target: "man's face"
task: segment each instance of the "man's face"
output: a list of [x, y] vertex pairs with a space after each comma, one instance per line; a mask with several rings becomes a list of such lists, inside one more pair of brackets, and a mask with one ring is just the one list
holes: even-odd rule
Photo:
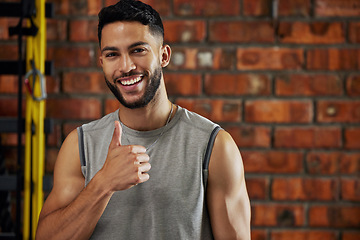
[[107, 85], [122, 105], [128, 108], [138, 108], [146, 106], [155, 96], [160, 85], [162, 77], [162, 54], [163, 48], [160, 38], [150, 34], [148, 27], [137, 22], [115, 22], [110, 24], [105, 25], [102, 31], [100, 64], [102, 65]]

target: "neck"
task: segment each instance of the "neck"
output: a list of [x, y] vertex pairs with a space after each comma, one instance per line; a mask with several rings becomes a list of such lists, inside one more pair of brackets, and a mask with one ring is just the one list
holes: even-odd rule
[[[119, 117], [122, 123], [128, 127], [135, 130], [141, 131], [145, 131], [154, 130], [164, 126], [168, 120], [172, 105], [172, 104], [168, 99], [166, 93], [165, 96], [156, 97], [146, 106], [142, 108], [134, 109], [130, 109], [125, 107], [121, 105], [119, 112]], [[171, 118], [174, 114], [176, 110], [174, 105], [173, 109]]]

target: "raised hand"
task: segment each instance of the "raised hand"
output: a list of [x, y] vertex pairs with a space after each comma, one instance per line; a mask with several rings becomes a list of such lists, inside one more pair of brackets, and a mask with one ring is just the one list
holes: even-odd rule
[[122, 146], [121, 141], [122, 129], [119, 121], [115, 121], [115, 127], [111, 142], [110, 143], [107, 158], [102, 169], [101, 170], [108, 184], [110, 184], [112, 191], [116, 191], [125, 190], [130, 188], [149, 179], [149, 175], [147, 172], [150, 170], [151, 166], [149, 162], [149, 157], [146, 153], [146, 148], [142, 146], [138, 145], [128, 145]]

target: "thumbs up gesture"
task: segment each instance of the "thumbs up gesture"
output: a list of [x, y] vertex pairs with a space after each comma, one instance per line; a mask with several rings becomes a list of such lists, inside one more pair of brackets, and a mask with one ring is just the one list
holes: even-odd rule
[[121, 143], [122, 128], [119, 121], [115, 121], [115, 127], [111, 142], [110, 143], [107, 158], [101, 170], [103, 172], [107, 182], [110, 186], [113, 191], [125, 190], [130, 188], [149, 179], [149, 175], [147, 172], [150, 170], [151, 166], [149, 162], [149, 157], [146, 153], [146, 149], [144, 146], [136, 145], [127, 145], [123, 146]]

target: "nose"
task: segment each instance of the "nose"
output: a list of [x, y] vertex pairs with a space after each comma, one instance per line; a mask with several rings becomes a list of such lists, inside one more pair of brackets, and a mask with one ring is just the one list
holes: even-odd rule
[[123, 73], [127, 73], [135, 69], [136, 69], [135, 63], [133, 61], [129, 55], [125, 54], [120, 57], [119, 67], [118, 67], [120, 72]]

